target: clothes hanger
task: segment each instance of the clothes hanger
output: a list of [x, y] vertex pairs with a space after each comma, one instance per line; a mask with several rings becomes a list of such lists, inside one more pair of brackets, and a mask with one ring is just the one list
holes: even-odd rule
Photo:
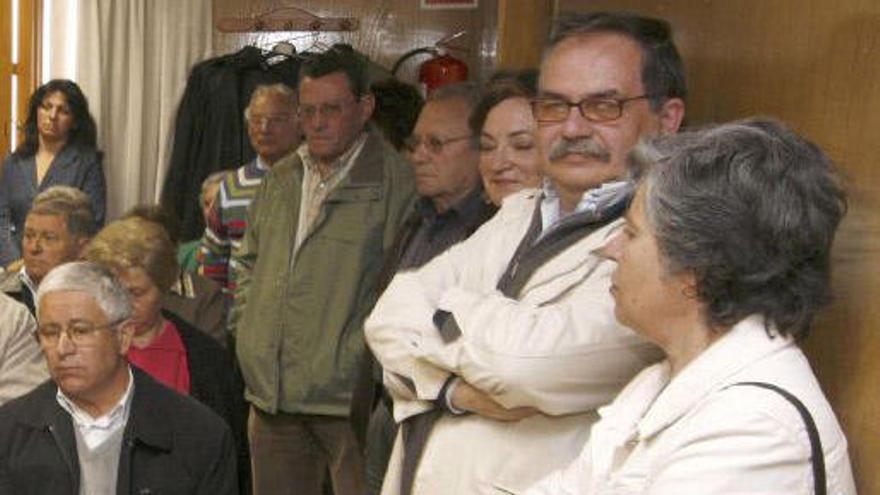
[[352, 17], [326, 17], [317, 15], [302, 8], [294, 6], [288, 6], [273, 9], [265, 12], [249, 16], [227, 17], [219, 19], [216, 25], [217, 29], [222, 32], [256, 32], [279, 31], [307, 31], [311, 32], [332, 31], [355, 31], [359, 29], [359, 19]]

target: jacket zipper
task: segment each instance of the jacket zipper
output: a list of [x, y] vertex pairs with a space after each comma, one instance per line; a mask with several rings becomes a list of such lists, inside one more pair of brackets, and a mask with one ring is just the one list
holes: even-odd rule
[[79, 491], [79, 475], [78, 471], [74, 469], [71, 458], [63, 447], [63, 445], [53, 424], [47, 424], [46, 427], [50, 433], [68, 468], [74, 483], [72, 495], [78, 495]]

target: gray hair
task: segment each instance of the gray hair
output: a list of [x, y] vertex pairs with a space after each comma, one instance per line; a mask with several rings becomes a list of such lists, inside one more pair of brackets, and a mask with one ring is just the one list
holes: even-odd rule
[[92, 297], [96, 302], [110, 322], [119, 322], [130, 318], [132, 314], [132, 308], [128, 293], [117, 279], [106, 267], [94, 262], [77, 261], [60, 265], [51, 270], [42, 280], [36, 293], [35, 300], [38, 316], [41, 300], [47, 293], [67, 291], [83, 293]]
[[277, 98], [283, 101], [289, 108], [291, 112], [295, 112], [298, 100], [296, 92], [286, 84], [279, 83], [268, 85], [258, 85], [253, 91], [244, 113], [245, 119], [249, 120], [252, 107], [258, 98], [269, 97]]
[[673, 39], [671, 26], [664, 20], [626, 12], [593, 12], [561, 15], [549, 38], [545, 52], [551, 50], [561, 42], [570, 38], [596, 33], [608, 33], [621, 35], [629, 38], [638, 44], [642, 52], [642, 67], [641, 76], [645, 94], [649, 95], [652, 109], [658, 111], [668, 98], [685, 98], [687, 93], [685, 73], [682, 61]]
[[[476, 82], [469, 81], [444, 85], [439, 87], [431, 93], [425, 101], [425, 105], [432, 103], [439, 103], [454, 100], [462, 101], [467, 107], [467, 114], [463, 116], [466, 124], [470, 116], [482, 97], [482, 87]], [[470, 146], [475, 149], [479, 146], [478, 133], [474, 133], [468, 125], [468, 129], [471, 133], [471, 137], [469, 141]]]
[[200, 199], [205, 199], [204, 196], [208, 191], [211, 186], [218, 185], [222, 182], [228, 173], [234, 173], [236, 172], [224, 171], [220, 171], [209, 174], [203, 181], [201, 186], [200, 195]]
[[73, 236], [79, 238], [88, 238], [93, 236], [97, 230], [97, 225], [91, 198], [85, 193], [78, 189], [68, 186], [59, 185], [50, 187], [40, 193], [34, 198], [29, 214], [59, 216], [64, 218], [68, 232]]
[[443, 101], [451, 99], [459, 99], [466, 103], [469, 109], [471, 109], [476, 106], [482, 96], [481, 91], [481, 86], [475, 82], [470, 81], [444, 85], [439, 87], [430, 94], [426, 100], [426, 103]]
[[752, 314], [762, 314], [768, 327], [800, 339], [806, 336], [815, 313], [830, 300], [830, 252], [837, 227], [847, 209], [846, 196], [831, 160], [823, 151], [776, 120], [756, 118], [660, 138], [649, 144], [640, 144], [630, 158], [633, 162], [653, 161], [644, 173], [643, 183], [646, 217], [656, 236], [663, 261], [670, 273], [692, 272], [696, 278], [696, 297], [705, 304], [708, 323], [714, 326], [729, 326]]

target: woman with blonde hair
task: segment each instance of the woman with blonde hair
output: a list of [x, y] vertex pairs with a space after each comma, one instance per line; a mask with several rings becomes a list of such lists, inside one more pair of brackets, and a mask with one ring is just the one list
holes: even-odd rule
[[128, 292], [133, 307], [134, 335], [128, 357], [131, 364], [140, 368], [165, 385], [183, 394], [192, 396], [210, 408], [227, 421], [235, 436], [239, 458], [239, 477], [243, 487], [248, 480], [247, 471], [248, 461], [245, 431], [246, 406], [243, 397], [243, 383], [229, 354], [214, 340], [178, 316], [162, 309], [162, 299], [177, 278], [179, 269], [177, 264], [175, 247], [161, 225], [138, 217], [130, 217], [109, 224], [94, 237], [84, 253], [85, 259], [105, 265], [116, 275]]

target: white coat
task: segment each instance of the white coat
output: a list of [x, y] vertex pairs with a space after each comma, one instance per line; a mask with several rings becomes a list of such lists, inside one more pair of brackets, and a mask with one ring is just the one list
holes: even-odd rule
[[[450, 373], [459, 376], [506, 407], [530, 406], [544, 413], [518, 422], [501, 422], [474, 415], [457, 416], [445, 415], [434, 425], [417, 471], [413, 494], [498, 494], [493, 485], [499, 480], [520, 490], [575, 458], [584, 443], [598, 407], [609, 402], [629, 379], [660, 356], [659, 350], [616, 322], [609, 290], [613, 264], [595, 254], [619, 222], [601, 228], [556, 256], [535, 272], [516, 300], [506, 298], [495, 287], [529, 226], [539, 193], [527, 190], [507, 199], [499, 212], [467, 240], [449, 249], [419, 270], [396, 275], [376, 306], [365, 327], [367, 341], [385, 369], [384, 382], [393, 398], [396, 422], [429, 409]], [[451, 312], [463, 333], [458, 340], [445, 345], [431, 320], [437, 308]], [[385, 495], [398, 493], [402, 450], [399, 435], [382, 490]]]
[[612, 404], [599, 410], [601, 417], [580, 457], [565, 469], [553, 473], [527, 491], [527, 495], [614, 494], [686, 495], [695, 494], [814, 494], [809, 440], [803, 421], [795, 407], [776, 392], [752, 386], [730, 386], [739, 382], [770, 382], [794, 394], [810, 412], [816, 424], [824, 450], [828, 495], [851, 495], [855, 491], [845, 437], [803, 353], [790, 338], [767, 336], [762, 318], [754, 316], [743, 320], [696, 358], [671, 380], [668, 360], [650, 367], [637, 376]]
[[49, 378], [46, 362], [39, 345], [34, 337], [37, 325], [27, 307], [0, 292], [0, 405], [26, 394]]

